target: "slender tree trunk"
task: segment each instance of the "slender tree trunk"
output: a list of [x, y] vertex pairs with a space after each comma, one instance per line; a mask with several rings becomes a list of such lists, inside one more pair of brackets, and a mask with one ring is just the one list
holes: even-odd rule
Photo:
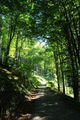
[[2, 17], [0, 15], [0, 63], [2, 66], [2, 22], [1, 24], [2, 20]]
[[62, 54], [60, 57], [60, 61], [61, 73], [62, 78], [63, 90], [63, 94], [65, 94], [65, 85], [64, 74], [63, 69], [63, 65]]
[[17, 19], [19, 15], [14, 16], [14, 18], [11, 14], [10, 21], [9, 34], [9, 40], [7, 45], [5, 57], [4, 64], [7, 65], [8, 65], [9, 54], [10, 50], [10, 46], [12, 41], [15, 34], [16, 27], [17, 21]]
[[9, 64], [8, 63], [9, 54], [11, 42], [12, 42], [12, 38], [11, 35], [12, 33], [10, 31], [10, 36], [8, 44], [6, 50], [6, 54], [5, 65]]
[[77, 69], [76, 64], [75, 66], [75, 61], [76, 57], [75, 59], [74, 49], [71, 42], [71, 38], [69, 37], [71, 37], [67, 27], [67, 25], [65, 31], [67, 42], [68, 50], [70, 57], [72, 69], [72, 73], [73, 77], [72, 79], [73, 87], [72, 85], [73, 88], [74, 98], [77, 102], [79, 100], [78, 91], [79, 93], [78, 88], [78, 77], [76, 73]]
[[60, 76], [59, 69], [58, 58], [57, 53], [54, 52], [54, 57], [55, 61], [56, 69], [57, 80], [58, 90], [60, 93]]
[[0, 35], [0, 64], [2, 64], [2, 39]]
[[[79, 66], [80, 64], [80, 57], [79, 53], [80, 55], [79, 50], [80, 47], [79, 44], [80, 46], [79, 35], [77, 39], [78, 39], [78, 47], [77, 49], [77, 44], [75, 38], [74, 39], [74, 34], [72, 28], [71, 21], [70, 23], [71, 19], [71, 13], [69, 12], [68, 11], [65, 6], [66, 6], [66, 3], [62, 2], [62, 5], [64, 9], [64, 16], [66, 20], [68, 30], [70, 31], [70, 39], [72, 43], [72, 44], [76, 57], [78, 60]], [[76, 30], [76, 32], [77, 32], [77, 31]], [[77, 37], [77, 36], [76, 35], [76, 37]]]
[[19, 33], [17, 33], [16, 46], [15, 55], [15, 59], [17, 62], [18, 58], [18, 53], [19, 55], [18, 50], [19, 52], [18, 47], [19, 37]]

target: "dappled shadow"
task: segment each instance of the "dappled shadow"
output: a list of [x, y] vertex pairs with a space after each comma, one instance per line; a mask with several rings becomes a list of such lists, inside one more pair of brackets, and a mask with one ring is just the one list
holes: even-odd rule
[[1, 69], [0, 72], [0, 119], [3, 120], [37, 120], [71, 120], [79, 120], [80, 116], [79, 111], [80, 113], [80, 104], [75, 102], [74, 101], [73, 99], [69, 97], [56, 92], [44, 87], [40, 87], [37, 89], [36, 90], [36, 94], [31, 95], [27, 95], [24, 93], [20, 93], [22, 92], [18, 91], [17, 83], [18, 79], [13, 76], [11, 72], [10, 72], [5, 69]]
[[[35, 108], [35, 98], [34, 100], [30, 94], [30, 96], [24, 95], [26, 96], [20, 96], [18, 97], [18, 101], [16, 105], [16, 107], [14, 111], [12, 111], [12, 115], [15, 115], [11, 117], [14, 119], [12, 120], [26, 120], [30, 117], [33, 112]], [[34, 96], [33, 95], [33, 97], [34, 97]]]
[[35, 112], [34, 112], [33, 116], [28, 120], [76, 120], [74, 119], [79, 120], [80, 118], [80, 112], [79, 108], [80, 104], [75, 103], [73, 99], [67, 96], [65, 96], [61, 94], [59, 94], [54, 91], [53, 92], [47, 89], [44, 89], [43, 91], [42, 89], [42, 93], [40, 89], [41, 95], [43, 92], [44, 91], [44, 95], [43, 95], [37, 99]]
[[27, 95], [21, 94], [17, 92], [16, 91], [13, 95], [12, 93], [12, 98], [10, 102], [10, 96], [8, 95], [9, 98], [6, 98], [7, 94], [5, 97], [5, 98], [4, 100], [4, 95], [2, 96], [3, 100], [2, 102], [1, 100], [0, 108], [0, 112], [2, 110], [3, 113], [0, 115], [1, 120], [25, 120], [26, 118], [26, 120], [31, 117], [31, 115], [33, 112], [35, 108], [35, 99], [32, 98], [36, 96], [32, 95], [34, 96], [30, 95]]
[[33, 94], [27, 94], [27, 95], [24, 93], [22, 93], [18, 90], [17, 83], [18, 82], [20, 81], [18, 79], [14, 79], [14, 77], [11, 72], [4, 68], [4, 69], [0, 67], [0, 120], [23, 120], [27, 119], [26, 120], [30, 117], [34, 110], [35, 106], [35, 99], [32, 99], [36, 96]]

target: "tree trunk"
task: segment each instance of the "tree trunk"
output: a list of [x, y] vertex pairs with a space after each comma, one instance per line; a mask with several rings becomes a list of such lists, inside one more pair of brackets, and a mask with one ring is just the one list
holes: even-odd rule
[[63, 65], [62, 54], [60, 57], [60, 61], [61, 73], [63, 86], [63, 94], [65, 94], [65, 87], [64, 74], [63, 69]]
[[54, 56], [56, 69], [57, 80], [58, 90], [60, 93], [60, 76], [59, 69], [58, 58], [57, 53], [54, 52]]
[[78, 63], [75, 63], [76, 56], [75, 55], [73, 45], [72, 47], [71, 37], [68, 29], [67, 26], [66, 26], [64, 30], [65, 30], [66, 37], [67, 41], [68, 52], [69, 52], [71, 62], [72, 70], [73, 80], [72, 78], [73, 87], [72, 85], [73, 89], [74, 98], [77, 102], [79, 100], [78, 91], [79, 93], [78, 88], [78, 75], [76, 71], [78, 71], [77, 65], [76, 64]]

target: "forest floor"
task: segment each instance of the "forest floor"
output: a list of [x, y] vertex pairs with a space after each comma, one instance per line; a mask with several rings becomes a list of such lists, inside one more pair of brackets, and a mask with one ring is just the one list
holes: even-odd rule
[[71, 98], [60, 93], [54, 92], [56, 91], [51, 91], [50, 89], [46, 88], [39, 88], [38, 91], [39, 91], [37, 95], [37, 98], [35, 104], [35, 109], [33, 113], [31, 118], [28, 120], [80, 120], [80, 104], [75, 102], [74, 102], [73, 98]]
[[36, 95], [35, 91], [32, 92], [32, 91], [28, 93], [25, 94], [20, 92], [17, 87], [17, 84], [22, 84], [18, 82], [20, 81], [18, 77], [19, 75], [12, 74], [14, 73], [12, 72], [6, 68], [0, 67], [0, 120], [28, 120], [28, 118], [30, 118], [32, 113], [33, 113], [35, 106], [35, 100], [37, 99], [33, 99], [37, 96]]
[[[76, 103], [73, 99], [73, 98], [67, 96], [60, 93], [58, 93], [45, 87], [46, 86], [41, 87], [39, 86], [33, 93], [25, 95], [26, 94], [21, 94], [20, 92], [14, 91], [14, 83], [19, 80], [14, 79], [18, 76], [14, 76], [11, 72], [6, 69], [4, 69], [0, 67], [0, 120], [80, 120], [80, 103]], [[5, 114], [1, 113], [1, 109], [3, 110], [7, 110], [5, 112]], [[9, 109], [10, 107], [14, 109], [13, 110]], [[14, 108], [15, 106], [15, 110]]]

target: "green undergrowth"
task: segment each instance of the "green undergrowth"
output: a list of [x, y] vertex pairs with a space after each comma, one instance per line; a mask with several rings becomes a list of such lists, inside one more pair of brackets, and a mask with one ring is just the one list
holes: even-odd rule
[[35, 88], [38, 86], [46, 85], [47, 81], [43, 76], [40, 76], [36, 74], [34, 74], [31, 78], [33, 85]]
[[12, 70], [8, 70], [7, 68], [0, 67], [0, 119], [2, 115], [3, 117], [5, 113], [6, 115], [6, 111], [15, 111], [16, 113], [17, 107], [18, 105], [19, 107], [20, 101], [23, 101], [24, 103], [25, 99], [25, 95], [29, 95], [34, 89], [33, 85], [32, 84], [29, 80], [24, 78], [24, 77], [22, 78], [20, 73], [17, 72]]

